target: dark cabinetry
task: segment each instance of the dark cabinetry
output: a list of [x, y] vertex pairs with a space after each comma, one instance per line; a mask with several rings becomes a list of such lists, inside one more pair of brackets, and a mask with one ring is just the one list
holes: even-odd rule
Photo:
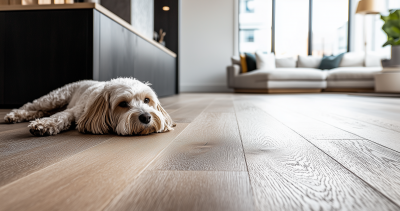
[[176, 59], [172, 56], [108, 17], [94, 9], [82, 9], [78, 10], [48, 10], [26, 11], [0, 11], [0, 106], [5, 107], [19, 106], [46, 94], [51, 91], [68, 83], [86, 79], [91, 79], [103, 81], [118, 77], [134, 77], [142, 81], [148, 81], [153, 84], [153, 88], [159, 96], [166, 96], [176, 94]]

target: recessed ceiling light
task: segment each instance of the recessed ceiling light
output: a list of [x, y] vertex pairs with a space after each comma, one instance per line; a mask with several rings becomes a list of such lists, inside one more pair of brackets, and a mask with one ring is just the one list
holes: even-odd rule
[[164, 6], [163, 9], [165, 11], [169, 11], [171, 9], [167, 6]]

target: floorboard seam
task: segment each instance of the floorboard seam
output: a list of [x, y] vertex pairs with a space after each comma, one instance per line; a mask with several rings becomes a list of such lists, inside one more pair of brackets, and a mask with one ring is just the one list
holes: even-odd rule
[[[130, 181], [132, 182], [138, 178], [144, 171], [146, 171], [149, 166], [165, 151], [180, 135], [188, 128], [191, 123], [186, 123], [187, 125], [171, 142], [156, 155], [135, 177]], [[110, 197], [110, 200], [106, 203], [105, 203], [103, 207], [98, 210], [105, 210], [108, 206], [119, 194], [123, 192], [124, 188], [122, 191], [117, 194], [116, 194], [112, 197]]]
[[[329, 157], [339, 165], [343, 167], [345, 169], [350, 173], [359, 179], [382, 196], [387, 199], [395, 205], [400, 208], [400, 204], [398, 204], [395, 202], [390, 198], [370, 184], [356, 174], [341, 163], [330, 155], [320, 148], [318, 147], [302, 135], [284, 123], [272, 115], [267, 112], [263, 110], [265, 112], [274, 119], [282, 124], [286, 127], [294, 132], [300, 136], [316, 148]], [[366, 140], [365, 138], [364, 140]]]
[[[359, 137], [362, 139], [347, 139], [350, 140], [365, 140], [383, 147], [394, 151], [398, 153], [400, 153], [400, 151], [398, 151], [394, 149], [388, 147], [376, 142], [371, 140], [367, 138], [365, 138], [359, 135], [341, 128], [338, 127], [324, 121], [318, 119], [314, 117], [301, 113], [294, 111], [286, 106], [284, 105], [278, 105], [283, 106], [287, 109], [291, 110], [293, 112], [297, 113], [302, 116], [310, 118], [328, 125], [340, 130], [341, 130]], [[266, 110], [261, 109], [264, 111]], [[268, 111], [267, 113], [269, 114]], [[275, 116], [274, 118], [276, 119]], [[276, 103], [275, 105], [277, 105]], [[270, 116], [272, 116], [271, 114]], [[397, 132], [396, 130], [395, 132]], [[285, 125], [286, 127], [286, 124]]]
[[63, 159], [57, 162], [36, 171], [24, 176], [1, 187], [0, 186], [0, 191], [8, 186], [13, 184], [17, 182], [26, 177], [33, 175], [37, 173], [53, 166], [65, 160], [69, 159], [74, 156], [82, 153], [90, 149], [106, 142], [115, 137], [110, 137], [110, 138], [103, 141], [102, 142], [92, 146], [84, 150], [70, 156], [66, 157]]
[[239, 132], [239, 136], [241, 141], [243, 154], [245, 161], [247, 173], [250, 186], [253, 200], [252, 199], [254, 208], [256, 208], [256, 197], [254, 196], [254, 192], [252, 184], [252, 180], [251, 179], [249, 170], [247, 160], [245, 151], [244, 147], [243, 140], [239, 125], [239, 119], [238, 121], [237, 116], [235, 104], [234, 100], [232, 98], [232, 101], [234, 109], [234, 113], [237, 125], [238, 130]]

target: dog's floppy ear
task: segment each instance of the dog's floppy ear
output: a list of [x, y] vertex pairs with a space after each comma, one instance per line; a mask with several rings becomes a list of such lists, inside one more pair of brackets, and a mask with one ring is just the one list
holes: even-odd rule
[[161, 112], [165, 119], [165, 127], [164, 131], [166, 132], [167, 131], [173, 130], [172, 126], [173, 127], [177, 126], [176, 125], [171, 118], [168, 113], [164, 110], [160, 104], [161, 103], [157, 103], [157, 109], [160, 113]]
[[95, 100], [88, 110], [81, 116], [77, 123], [77, 128], [79, 132], [85, 133], [89, 132], [95, 134], [105, 134], [109, 133], [111, 127], [110, 114], [110, 106], [108, 101], [109, 95], [106, 93], [100, 93]]

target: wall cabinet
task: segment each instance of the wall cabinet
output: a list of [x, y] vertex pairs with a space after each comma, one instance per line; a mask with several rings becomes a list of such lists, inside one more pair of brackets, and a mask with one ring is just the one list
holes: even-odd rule
[[44, 10], [22, 11], [0, 11], [0, 107], [15, 107], [31, 101], [47, 93], [68, 83], [88, 79], [103, 81], [118, 77], [134, 77], [141, 81], [148, 81], [153, 84], [152, 87], [160, 97], [176, 94], [176, 58], [165, 50], [140, 36], [110, 17], [95, 9], [87, 9]]

